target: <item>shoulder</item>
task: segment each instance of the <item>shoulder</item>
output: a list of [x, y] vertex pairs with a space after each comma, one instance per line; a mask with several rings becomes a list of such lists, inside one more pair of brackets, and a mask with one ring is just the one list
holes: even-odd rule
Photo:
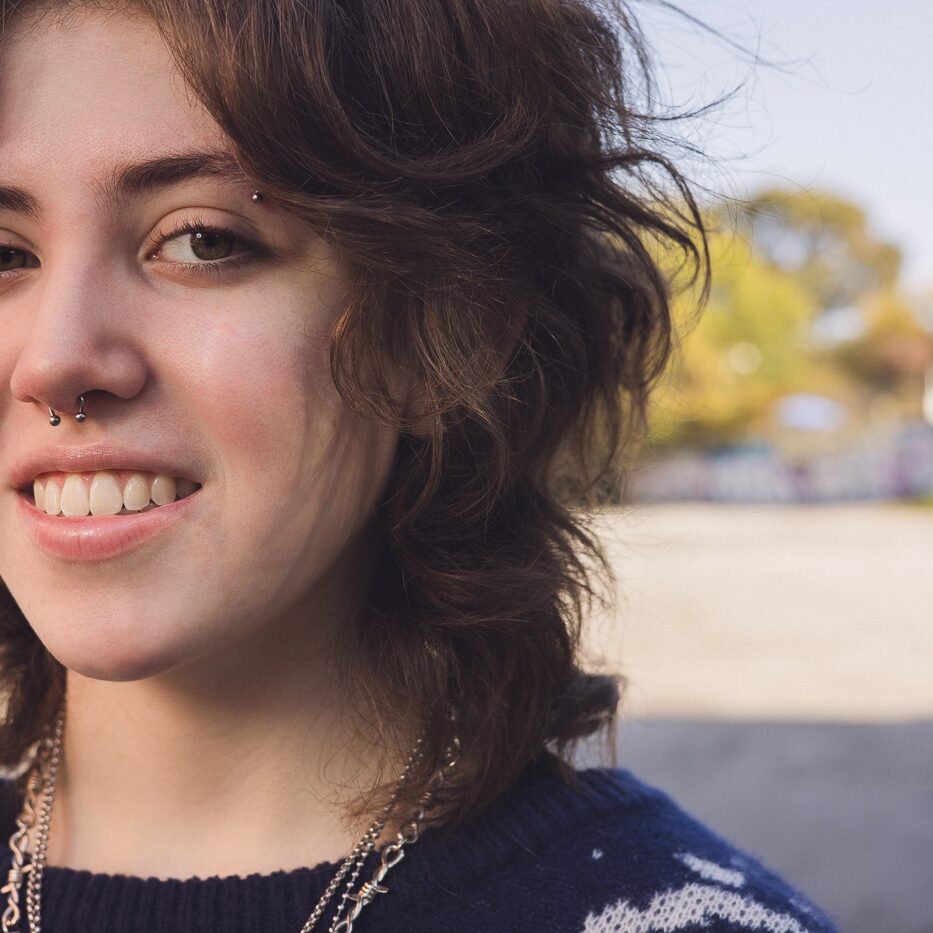
[[[419, 930], [445, 929], [455, 915], [462, 929], [508, 933], [621, 933], [704, 929], [726, 933], [763, 929], [783, 933], [833, 933], [837, 929], [829, 916], [751, 853], [743, 851], [684, 810], [665, 792], [644, 782], [624, 768], [576, 770], [571, 784], [551, 770], [525, 781], [470, 828], [454, 835], [439, 832], [422, 854], [429, 859], [433, 893]], [[412, 868], [421, 857], [412, 852]]]
[[742, 850], [683, 809], [670, 795], [644, 782], [625, 769], [594, 769], [579, 773], [581, 782], [595, 790], [598, 801], [591, 821], [582, 821], [567, 834], [571, 857], [562, 859], [564, 870], [588, 874], [592, 900], [579, 933], [604, 933], [631, 930], [685, 930], [697, 927], [718, 931], [779, 930], [789, 933], [831, 933], [835, 925], [823, 911], [752, 853]]

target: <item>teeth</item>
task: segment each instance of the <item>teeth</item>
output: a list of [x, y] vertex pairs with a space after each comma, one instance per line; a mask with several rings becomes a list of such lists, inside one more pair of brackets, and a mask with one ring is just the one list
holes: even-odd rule
[[69, 517], [86, 516], [89, 511], [89, 492], [88, 487], [84, 480], [77, 474], [70, 474], [66, 478], [62, 488], [60, 505], [62, 514]]
[[115, 515], [123, 508], [124, 495], [112, 473], [100, 472], [95, 474], [90, 485], [89, 498], [90, 511], [92, 515]]
[[128, 511], [139, 511], [146, 507], [150, 501], [150, 491], [149, 486], [144, 477], [138, 474], [134, 474], [127, 482], [123, 492], [123, 501], [125, 506]]
[[174, 501], [176, 496], [176, 481], [171, 477], [163, 475], [157, 475], [152, 483], [151, 494], [152, 501], [159, 505], [164, 505]]
[[49, 481], [45, 490], [44, 508], [47, 513], [53, 515], [57, 515], [61, 511], [60, 504], [61, 492], [59, 486], [53, 481]]
[[123, 514], [142, 511], [168, 504], [179, 498], [185, 498], [199, 488], [198, 484], [186, 479], [176, 479], [170, 476], [135, 473], [128, 476], [122, 490], [117, 477], [110, 471], [100, 471], [93, 474], [89, 484], [81, 474], [62, 474], [34, 480], [33, 490], [36, 507], [52, 515], [62, 514], [68, 517]]

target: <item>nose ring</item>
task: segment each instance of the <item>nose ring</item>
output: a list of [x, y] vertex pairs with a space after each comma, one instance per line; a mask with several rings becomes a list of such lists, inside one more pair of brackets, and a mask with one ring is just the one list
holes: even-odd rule
[[[79, 398], [79, 410], [75, 415], [75, 420], [80, 423], [85, 421], [87, 416], [84, 410], [84, 397], [82, 394]], [[60, 416], [55, 413], [51, 407], [48, 408], [50, 414], [49, 423], [53, 426], [58, 426], [61, 422]]]

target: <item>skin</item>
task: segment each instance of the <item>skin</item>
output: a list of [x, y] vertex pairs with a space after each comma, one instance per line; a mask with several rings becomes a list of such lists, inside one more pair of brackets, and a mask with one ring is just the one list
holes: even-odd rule
[[[23, 252], [0, 267], [0, 469], [0, 575], [45, 646], [68, 670], [68, 716], [49, 847], [49, 865], [167, 878], [268, 872], [340, 859], [369, 822], [349, 823], [341, 808], [374, 774], [376, 751], [356, 738], [334, 670], [333, 654], [373, 558], [368, 524], [389, 470], [398, 434], [355, 417], [339, 399], [329, 373], [327, 339], [345, 287], [340, 261], [307, 225], [268, 202], [251, 202], [255, 182], [194, 179], [123, 204], [96, 195], [117, 166], [191, 148], [231, 148], [218, 127], [186, 89], [153, 25], [134, 16], [86, 12], [64, 24], [7, 33], [0, 85], [0, 183], [27, 188], [42, 206], [39, 219], [0, 209], [0, 242]], [[182, 451], [204, 497], [197, 515], [131, 553], [96, 564], [54, 558], [33, 545], [19, 516], [8, 476], [11, 461], [46, 443], [81, 444], [100, 441]], [[195, 218], [225, 226], [262, 244], [270, 254], [218, 275], [197, 277], [178, 263], [202, 263], [186, 234], [151, 250], [175, 222]], [[76, 395], [92, 390], [83, 426], [72, 419]], [[61, 427], [49, 427], [47, 405], [63, 414]], [[391, 752], [400, 765], [408, 741]]]

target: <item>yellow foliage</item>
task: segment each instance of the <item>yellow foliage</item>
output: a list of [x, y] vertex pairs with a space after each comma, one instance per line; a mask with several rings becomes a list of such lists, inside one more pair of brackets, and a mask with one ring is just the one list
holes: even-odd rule
[[652, 446], [674, 443], [720, 443], [739, 439], [749, 424], [761, 417], [777, 396], [790, 389], [806, 365], [807, 331], [816, 309], [812, 296], [788, 273], [763, 262], [739, 233], [713, 233], [710, 238], [712, 283], [709, 303], [697, 321], [695, 288], [678, 295], [673, 305], [678, 344], [669, 367], [656, 391], [650, 411]]

